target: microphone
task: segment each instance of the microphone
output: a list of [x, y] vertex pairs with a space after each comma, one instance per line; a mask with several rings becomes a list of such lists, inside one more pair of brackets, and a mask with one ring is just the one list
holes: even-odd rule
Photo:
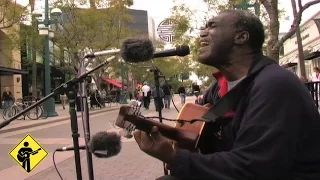
[[[124, 41], [121, 46], [121, 49], [119, 49], [109, 50], [96, 52], [85, 55], [85, 58], [93, 58], [106, 55], [112, 55], [121, 54], [123, 58], [123, 54], [129, 54], [129, 56], [133, 56], [137, 58], [141, 59], [144, 61], [148, 61], [152, 57], [154, 50], [153, 46], [152, 41], [146, 38], [129, 38]], [[125, 50], [126, 52], [127, 53], [123, 53]], [[126, 51], [128, 51], [129, 49], [129, 52]]]
[[151, 60], [152, 58], [156, 58], [174, 56], [185, 56], [191, 53], [190, 52], [189, 46], [185, 45], [179, 46], [175, 48], [161, 51], [155, 52], [151, 41], [150, 40], [146, 41], [147, 40], [141, 39], [136, 38], [134, 39], [126, 40], [122, 45], [121, 51], [121, 55], [123, 59], [127, 62], [134, 63], [145, 62]]
[[149, 61], [153, 57], [154, 51], [153, 43], [148, 39], [146, 38], [131, 38], [126, 40], [122, 43], [121, 50], [121, 57], [127, 62], [132, 62], [132, 63]]
[[167, 57], [172, 56], [185, 56], [189, 54], [190, 54], [190, 49], [188, 45], [182, 45], [180, 46], [175, 47], [177, 48], [169, 49], [165, 50], [156, 52], [153, 54], [153, 58]]
[[[101, 158], [108, 158], [116, 155], [120, 152], [121, 148], [121, 136], [114, 132], [109, 133], [107, 132], [99, 132], [94, 135], [93, 136], [88, 144], [88, 147], [91, 153], [93, 153], [96, 157]], [[74, 147], [64, 147], [56, 149], [56, 151], [69, 151], [74, 150]], [[83, 150], [87, 148], [85, 147], [87, 146], [83, 145], [78, 148], [81, 150]]]
[[112, 50], [100, 51], [88, 54], [86, 54], [84, 58], [93, 58], [106, 55], [115, 55], [120, 53], [120, 49], [116, 49]]
[[[60, 152], [63, 151], [70, 151], [74, 150], [74, 147], [61, 147], [63, 148], [59, 148], [55, 150]], [[85, 150], [86, 148], [86, 146], [85, 145], [81, 145], [80, 147], [79, 145], [79, 150]]]
[[106, 158], [117, 155], [120, 151], [122, 146], [121, 145], [121, 136], [120, 136], [115, 132], [108, 133], [106, 132], [97, 132], [92, 138], [89, 143], [89, 148], [91, 153], [92, 152], [96, 157], [101, 158]]

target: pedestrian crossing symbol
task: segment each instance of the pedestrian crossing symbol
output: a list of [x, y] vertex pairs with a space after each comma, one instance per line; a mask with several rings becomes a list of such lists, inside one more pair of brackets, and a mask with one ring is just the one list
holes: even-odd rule
[[28, 134], [23, 138], [17, 146], [15, 146], [9, 154], [11, 158], [13, 158], [19, 166], [21, 166], [28, 174], [34, 170], [37, 165], [40, 164], [41, 161], [45, 159], [48, 154], [48, 152], [33, 138]]

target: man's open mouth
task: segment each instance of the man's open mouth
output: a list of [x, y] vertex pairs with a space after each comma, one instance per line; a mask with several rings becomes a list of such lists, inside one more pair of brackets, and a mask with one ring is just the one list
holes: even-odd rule
[[204, 47], [209, 45], [209, 43], [207, 42], [201, 42], [200, 45], [200, 47]]

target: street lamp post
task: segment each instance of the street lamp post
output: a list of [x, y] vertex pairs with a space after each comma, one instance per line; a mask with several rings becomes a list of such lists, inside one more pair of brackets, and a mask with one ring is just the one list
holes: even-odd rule
[[236, 3], [238, 3], [234, 5], [233, 8], [236, 9], [249, 10], [247, 9], [253, 7], [255, 11], [255, 13], [258, 17], [260, 14], [260, 5], [258, 1], [256, 0], [256, 2], [252, 4], [249, 4], [249, 0], [237, 0]]
[[[38, 22], [38, 24], [41, 24], [45, 26], [40, 28], [39, 29], [39, 35], [41, 35], [45, 36], [45, 56], [44, 60], [45, 82], [45, 96], [49, 95], [51, 92], [51, 78], [50, 59], [50, 38], [54, 36], [54, 32], [50, 30], [49, 26], [53, 24], [57, 24], [57, 19], [62, 13], [61, 9], [56, 8], [52, 9], [51, 14], [51, 15], [54, 19], [51, 20], [49, 17], [49, 4], [48, 0], [45, 0], [45, 8], [44, 19], [42, 22]], [[46, 114], [50, 117], [58, 116], [57, 112], [55, 110], [55, 105], [54, 100], [55, 99], [51, 98], [49, 100], [44, 103], [44, 110]], [[42, 16], [42, 13], [37, 12], [33, 12], [34, 16], [38, 17]]]

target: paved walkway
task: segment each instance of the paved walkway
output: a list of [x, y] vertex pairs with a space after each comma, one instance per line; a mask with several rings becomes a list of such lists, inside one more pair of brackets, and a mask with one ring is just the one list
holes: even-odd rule
[[[32, 127], [39, 126], [56, 122], [63, 121], [70, 119], [69, 110], [68, 104], [64, 110], [61, 105], [56, 105], [56, 111], [58, 115], [59, 116], [53, 117], [49, 117], [46, 119], [31, 120], [27, 118], [25, 119], [27, 120], [15, 120], [5, 127], [0, 130], [0, 134], [3, 133]], [[107, 107], [99, 109], [95, 109], [89, 110], [90, 115], [106, 112], [107, 111], [116, 110], [121, 106], [119, 105], [113, 104], [109, 107]], [[78, 119], [80, 116], [81, 118], [81, 112], [77, 112]], [[3, 120], [2, 115], [2, 111], [0, 121], [2, 122]]]

